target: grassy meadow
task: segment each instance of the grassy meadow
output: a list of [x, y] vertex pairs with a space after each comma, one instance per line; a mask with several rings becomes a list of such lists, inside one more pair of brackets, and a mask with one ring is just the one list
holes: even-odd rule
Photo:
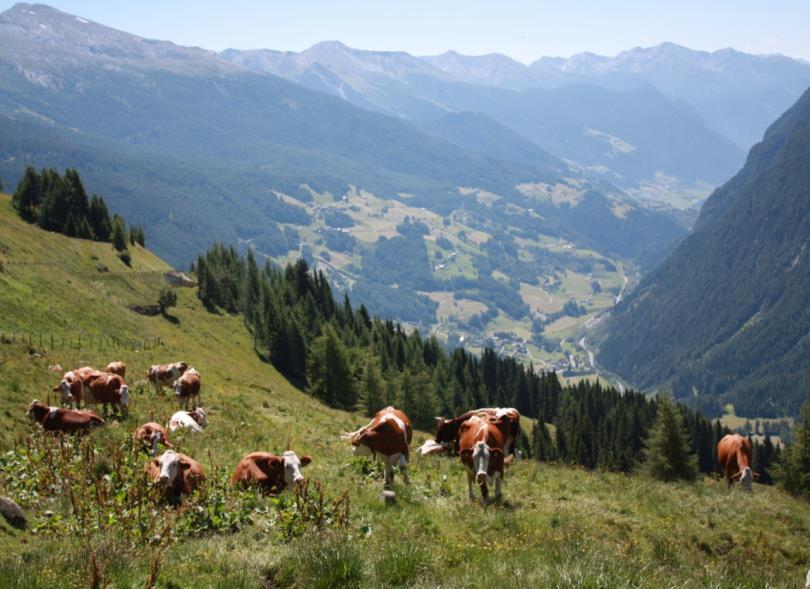
[[[159, 588], [394, 587], [801, 587], [810, 562], [810, 505], [760, 484], [750, 496], [708, 477], [694, 484], [662, 484], [643, 478], [519, 460], [508, 468], [502, 506], [467, 501], [466, 479], [458, 459], [412, 456], [410, 486], [395, 483], [396, 503], [387, 507], [380, 502], [381, 468], [371, 462], [354, 460], [340, 433], [368, 422], [362, 415], [328, 409], [296, 388], [252, 352], [252, 340], [240, 317], [206, 312], [192, 288], [177, 288], [178, 301], [169, 318], [138, 315], [129, 306], [155, 304], [167, 265], [142, 248], [132, 248], [132, 268], [123, 265], [109, 244], [96, 244], [47, 233], [19, 221], [5, 196], [0, 197], [0, 331], [33, 334], [31, 344], [6, 337], [0, 347], [0, 495], [11, 497], [26, 509], [30, 529], [17, 531], [0, 519], [0, 587], [27, 589], [62, 587]], [[175, 444], [202, 463], [208, 476], [207, 490], [178, 509], [160, 504], [139, 473], [147, 458], [130, 447], [132, 430], [147, 420], [165, 421], [176, 408], [169, 394], [157, 398], [142, 379], [149, 363], [185, 360], [200, 370], [210, 427], [200, 435], [176, 435]], [[61, 375], [50, 366], [104, 365], [111, 360], [125, 360], [132, 389], [130, 416], [93, 433], [84, 441], [60, 442], [40, 432], [24, 416], [33, 397], [45, 401]], [[286, 492], [276, 499], [231, 488], [226, 479], [243, 453], [258, 450], [281, 452], [289, 448], [314, 458], [303, 472], [309, 479], [309, 497]], [[135, 344], [158, 339], [163, 344], [146, 348]], [[416, 432], [413, 448], [429, 436]]]

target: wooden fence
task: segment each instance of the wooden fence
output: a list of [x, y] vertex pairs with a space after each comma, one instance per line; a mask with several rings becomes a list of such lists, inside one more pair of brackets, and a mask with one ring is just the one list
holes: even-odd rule
[[6, 331], [0, 330], [0, 344], [23, 344], [40, 350], [47, 348], [51, 350], [60, 349], [92, 350], [96, 349], [101, 351], [105, 350], [126, 349], [134, 351], [156, 349], [164, 344], [159, 336], [149, 337], [137, 340], [125, 340], [114, 336], [87, 334], [55, 334], [51, 332], [36, 332]]

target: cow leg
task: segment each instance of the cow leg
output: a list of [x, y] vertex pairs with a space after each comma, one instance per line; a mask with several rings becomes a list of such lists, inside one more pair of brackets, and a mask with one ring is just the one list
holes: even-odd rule
[[502, 480], [500, 473], [495, 473], [495, 502], [500, 504], [501, 500], [502, 494], [501, 490]]
[[403, 480], [405, 484], [410, 484], [408, 472], [408, 463], [407, 459], [404, 454], [400, 454], [398, 462], [400, 471], [402, 474]]
[[468, 487], [468, 498], [471, 502], [475, 500], [475, 496], [473, 490], [473, 482], [475, 478], [473, 473], [469, 469], [467, 473]]
[[383, 456], [384, 472], [384, 487], [388, 488], [392, 485], [393, 481], [394, 475], [393, 467], [389, 456]]

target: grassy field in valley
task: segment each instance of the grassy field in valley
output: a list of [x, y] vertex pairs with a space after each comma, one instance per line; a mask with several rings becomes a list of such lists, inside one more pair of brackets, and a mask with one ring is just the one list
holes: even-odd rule
[[[207, 312], [191, 288], [176, 288], [179, 300], [171, 319], [138, 315], [129, 306], [155, 304], [167, 265], [144, 249], [134, 247], [132, 268], [125, 267], [108, 244], [96, 244], [47, 233], [21, 222], [10, 209], [7, 196], [0, 199], [0, 332], [58, 334], [56, 345], [0, 342], [0, 452], [5, 460], [48, 446], [47, 438], [25, 419], [25, 408], [34, 397], [45, 401], [60, 376], [50, 366], [103, 365], [112, 360], [126, 361], [133, 391], [130, 416], [90, 435], [93, 465], [121, 460], [137, 472], [146, 458], [129, 450], [130, 433], [144, 420], [164, 421], [176, 409], [169, 394], [159, 399], [141, 381], [148, 364], [185, 359], [197, 368], [203, 377], [202, 399], [211, 423], [203, 434], [176, 437], [181, 450], [199, 459], [209, 475], [209, 493], [190, 502], [191, 507], [226, 519], [239, 512], [240, 524], [186, 534], [165, 525], [197, 515], [152, 503], [144, 504], [151, 527], [146, 538], [117, 521], [94, 522], [93, 531], [80, 536], [60, 533], [58, 525], [69, 523], [71, 503], [59, 493], [32, 495], [36, 480], [57, 467], [47, 463], [16, 464], [15, 472], [33, 473], [26, 481], [0, 473], [0, 495], [12, 497], [27, 510], [29, 531], [13, 530], [0, 519], [0, 588], [88, 587], [94, 577], [109, 588], [144, 588], [151, 575], [160, 588], [383, 587], [800, 587], [810, 564], [810, 505], [758, 484], [749, 496], [708, 477], [692, 485], [656, 483], [643, 477], [596, 472], [526, 460], [517, 461], [508, 468], [502, 506], [467, 501], [465, 477], [458, 459], [412, 456], [410, 486], [396, 483], [397, 503], [386, 507], [378, 498], [382, 485], [376, 465], [354, 461], [340, 433], [368, 422], [362, 415], [330, 410], [305, 394], [253, 353], [251, 337], [239, 316]], [[276, 500], [230, 489], [225, 480], [242, 454], [256, 450], [280, 452], [288, 448], [314, 458], [303, 474], [322, 484], [328, 505], [341, 496], [348, 501], [347, 522], [332, 513], [319, 526], [303, 521], [295, 534], [283, 534], [296, 508], [289, 490]], [[160, 338], [162, 346], [133, 349], [130, 344]], [[116, 336], [125, 346], [115, 348], [100, 336]], [[74, 345], [61, 345], [62, 334], [72, 334]], [[416, 432], [413, 448], [429, 436]], [[74, 340], [81, 332], [84, 346], [79, 350]]]

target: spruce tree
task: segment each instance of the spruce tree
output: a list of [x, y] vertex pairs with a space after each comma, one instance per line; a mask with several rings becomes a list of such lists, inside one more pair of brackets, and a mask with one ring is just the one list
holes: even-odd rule
[[792, 431], [792, 442], [785, 447], [781, 454], [778, 475], [779, 486], [788, 492], [795, 495], [810, 498], [810, 402], [803, 404], [799, 418]]
[[368, 416], [372, 416], [385, 406], [384, 395], [384, 382], [380, 373], [379, 364], [372, 348], [370, 346], [366, 353], [365, 364], [363, 370], [360, 391], [362, 404], [357, 408], [362, 411]]
[[123, 218], [114, 214], [112, 222], [112, 242], [113, 246], [117, 251], [121, 252], [128, 249], [127, 245], [126, 230]]
[[311, 393], [328, 405], [346, 409], [353, 409], [357, 401], [357, 396], [346, 351], [332, 326], [327, 324], [322, 335], [313, 342], [309, 358], [307, 375], [309, 380]]
[[650, 432], [645, 448], [646, 459], [644, 465], [646, 473], [656, 479], [664, 481], [684, 480], [693, 481], [697, 474], [697, 458], [690, 446], [688, 434], [684, 427], [683, 418], [680, 412], [668, 395], [664, 394], [658, 398], [656, 421]]
[[42, 197], [42, 188], [40, 176], [33, 167], [28, 166], [23, 177], [20, 181], [12, 197], [12, 205], [18, 212], [22, 218], [28, 221], [35, 221], [35, 208], [41, 203]]

